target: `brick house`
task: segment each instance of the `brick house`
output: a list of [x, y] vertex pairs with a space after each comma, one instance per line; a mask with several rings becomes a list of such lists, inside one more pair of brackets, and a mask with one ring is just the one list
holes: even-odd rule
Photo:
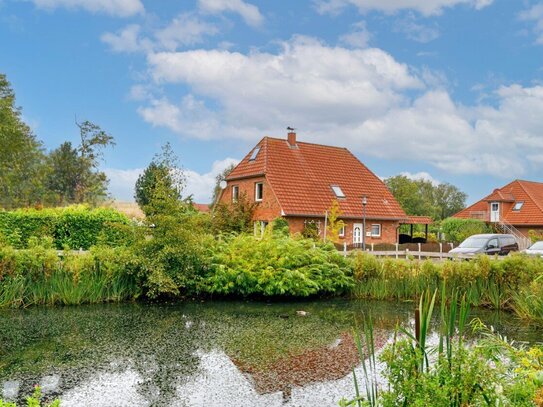
[[452, 216], [459, 218], [468, 218], [479, 219], [493, 225], [502, 231], [519, 235], [518, 237], [527, 237], [530, 230], [543, 231], [543, 183], [520, 180], [515, 180], [501, 188], [495, 189], [492, 193], [470, 206]]
[[358, 244], [362, 243], [363, 229], [363, 196], [366, 196], [366, 243], [396, 243], [398, 238], [398, 230], [400, 223], [408, 223], [407, 216], [384, 183], [363, 164], [346, 148], [328, 146], [296, 141], [296, 133], [290, 132], [287, 139], [264, 137], [233, 170], [226, 179], [226, 186], [218, 198], [219, 202], [230, 203], [243, 193], [258, 204], [254, 214], [255, 233], [260, 233], [267, 224], [278, 217], [283, 217], [288, 221], [291, 233], [301, 233], [309, 223], [313, 223], [318, 227], [320, 237], [324, 236], [325, 212], [331, 208], [334, 199], [339, 202], [345, 227], [340, 234], [341, 242]]

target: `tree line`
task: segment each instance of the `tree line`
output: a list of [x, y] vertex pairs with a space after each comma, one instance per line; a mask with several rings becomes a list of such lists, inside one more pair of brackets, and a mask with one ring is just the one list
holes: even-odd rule
[[30, 127], [22, 120], [21, 108], [16, 105], [15, 94], [5, 74], [0, 75], [0, 208], [9, 209], [34, 206], [61, 206], [80, 203], [98, 204], [107, 198], [108, 179], [105, 173], [98, 169], [104, 150], [115, 145], [114, 138], [91, 121], [76, 122], [80, 142], [74, 146], [70, 141], [66, 141], [52, 151], [46, 151], [42, 141], [38, 139]]

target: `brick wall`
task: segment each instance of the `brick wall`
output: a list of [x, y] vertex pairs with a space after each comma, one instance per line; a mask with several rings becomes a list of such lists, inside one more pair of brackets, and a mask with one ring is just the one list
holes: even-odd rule
[[[397, 243], [397, 229], [400, 224], [396, 221], [390, 221], [366, 219], [366, 231], [371, 231], [371, 224], [381, 224], [381, 236], [378, 237], [374, 236], [366, 236], [366, 244], [377, 243]], [[286, 217], [289, 223], [291, 234], [298, 233], [302, 233], [306, 220], [311, 221], [320, 222], [320, 236], [323, 237], [325, 218]], [[363, 224], [362, 220], [355, 220], [349, 219], [347, 220], [343, 220], [345, 224], [345, 236], [340, 239], [340, 243], [346, 242], [348, 244], [353, 244], [353, 236], [354, 224], [356, 223]]]
[[245, 193], [250, 201], [251, 202], [255, 202], [255, 192], [256, 184], [262, 182], [263, 184], [263, 197], [262, 201], [257, 203], [254, 215], [254, 220], [271, 221], [281, 216], [281, 209], [275, 196], [264, 176], [261, 177], [257, 177], [238, 180], [228, 182], [226, 187], [221, 197], [220, 202], [228, 204], [232, 203], [232, 191], [234, 186], [238, 186], [239, 190], [239, 194]]

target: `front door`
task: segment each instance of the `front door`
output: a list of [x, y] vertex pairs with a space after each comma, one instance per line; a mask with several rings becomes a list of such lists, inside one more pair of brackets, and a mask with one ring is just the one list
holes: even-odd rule
[[362, 232], [363, 228], [363, 224], [359, 223], [355, 223], [353, 226], [353, 244], [362, 244], [362, 236], [363, 236]]
[[499, 222], [500, 220], [500, 206], [499, 202], [493, 202], [489, 205], [491, 206], [490, 217], [490, 221], [493, 222]]

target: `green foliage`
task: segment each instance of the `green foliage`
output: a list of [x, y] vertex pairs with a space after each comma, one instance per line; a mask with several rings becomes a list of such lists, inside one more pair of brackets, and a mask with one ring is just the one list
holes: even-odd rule
[[272, 229], [274, 236], [281, 237], [286, 237], [290, 236], [290, 228], [287, 220], [281, 217], [278, 217], [272, 221]]
[[212, 200], [212, 204], [216, 204], [222, 189], [221, 188], [220, 183], [224, 181], [225, 181], [228, 176], [233, 170], [236, 167], [233, 163], [226, 168], [219, 174], [216, 176], [214, 189], [213, 190]]
[[339, 242], [339, 231], [346, 225], [343, 221], [339, 219], [342, 213], [339, 203], [336, 199], [334, 199], [330, 208], [328, 211], [327, 230], [327, 239], [335, 243]]
[[210, 270], [203, 280], [203, 291], [217, 294], [245, 296], [253, 295], [276, 296], [307, 296], [321, 294], [338, 294], [348, 291], [352, 286], [351, 272], [348, 261], [331, 245], [317, 244], [311, 240], [282, 237], [274, 238], [268, 231], [260, 240], [246, 234], [224, 238], [213, 250]]
[[212, 222], [214, 233], [235, 233], [252, 232], [253, 228], [253, 215], [257, 206], [257, 202], [251, 202], [246, 193], [240, 193], [237, 200], [235, 202], [229, 203], [219, 202], [215, 207], [212, 214]]
[[445, 261], [441, 263], [426, 261], [386, 259], [379, 259], [367, 253], [358, 252], [350, 257], [353, 264], [353, 273], [356, 283], [353, 294], [359, 298], [409, 300], [417, 298], [428, 289], [435, 290], [445, 283], [447, 287], [446, 296], [450, 296], [454, 290], [466, 291], [469, 303], [474, 306], [511, 310], [521, 317], [528, 319], [543, 320], [543, 259], [538, 257], [530, 257], [520, 254], [511, 255], [501, 260], [491, 259], [487, 256], [480, 256], [470, 261]]
[[9, 247], [0, 247], [0, 307], [17, 307], [33, 305], [70, 305], [111, 301], [120, 301], [140, 296], [140, 284], [137, 280], [142, 266], [140, 258], [127, 248], [95, 248], [88, 253], [66, 252], [60, 259], [56, 251], [46, 246], [37, 244], [28, 249], [16, 250]]
[[186, 181], [185, 175], [179, 164], [178, 158], [173, 151], [172, 146], [168, 143], [162, 147], [161, 153], [156, 155], [150, 164], [138, 178], [135, 187], [135, 200], [147, 216], [151, 216], [158, 213], [163, 213], [171, 209], [169, 206], [174, 205], [182, 199], [182, 191], [185, 185]]
[[91, 208], [84, 206], [73, 206], [64, 208], [40, 209], [20, 209], [8, 212], [0, 212], [0, 231], [7, 243], [16, 248], [24, 248], [28, 246], [29, 239], [33, 237], [40, 238], [48, 237], [53, 238], [54, 246], [58, 249], [68, 248], [73, 249], [87, 249], [98, 243], [115, 246], [129, 243], [133, 233], [133, 227], [129, 226], [129, 221], [126, 216], [110, 208]]
[[[363, 378], [366, 390], [365, 397], [360, 394], [358, 378], [354, 375], [356, 397], [351, 400], [342, 399], [339, 406], [370, 406], [374, 407], [411, 406], [442, 406], [451, 407], [474, 406], [535, 406], [543, 380], [543, 351], [537, 347], [527, 350], [514, 347], [492, 332], [486, 330], [484, 339], [469, 345], [466, 340], [466, 331], [469, 305], [465, 295], [461, 297], [456, 291], [442, 302], [438, 346], [430, 346], [427, 340], [437, 291], [432, 297], [428, 290], [421, 297], [418, 309], [420, 325], [414, 332], [398, 327], [391, 343], [386, 346], [379, 358], [384, 364], [384, 376], [388, 383], [387, 388], [379, 388], [374, 374], [375, 354], [372, 323], [365, 324], [365, 342], [357, 332], [356, 337], [364, 373], [369, 359], [370, 373]], [[480, 332], [482, 323], [474, 321], [475, 330]], [[442, 293], [446, 292], [443, 285]]]
[[302, 236], [307, 239], [318, 240], [319, 240], [319, 229], [317, 224], [316, 221], [305, 221], [303, 230], [302, 231]]
[[10, 209], [15, 207], [35, 205], [40, 202], [43, 194], [43, 177], [46, 172], [45, 163], [45, 156], [43, 152], [42, 143], [36, 139], [30, 128], [21, 120], [21, 109], [15, 106], [15, 95], [5, 75], [0, 74], [0, 197], [0, 208]]
[[445, 233], [447, 240], [457, 243], [461, 242], [470, 236], [475, 234], [490, 233], [492, 232], [491, 228], [486, 223], [481, 220], [473, 219], [447, 218], [441, 222], [442, 231]]
[[[42, 405], [41, 398], [42, 398], [41, 389], [39, 386], [36, 386], [32, 395], [26, 398], [26, 407], [60, 407], [60, 400], [56, 399], [52, 403], [48, 404], [44, 403]], [[0, 407], [17, 407], [16, 403], [6, 402], [0, 399]]]
[[421, 179], [417, 180], [410, 179], [403, 175], [386, 178], [385, 182], [387, 186], [401, 206], [408, 215], [414, 215], [429, 216], [436, 220], [444, 219], [453, 215], [465, 207], [465, 202], [467, 195], [451, 184], [443, 183], [436, 185], [429, 181]]
[[42, 144], [22, 120], [20, 108], [15, 106], [15, 95], [5, 75], [0, 74], [0, 155], [0, 208], [8, 209], [37, 206], [55, 206], [76, 203], [86, 203], [94, 205], [106, 199], [108, 181], [105, 173], [98, 169], [102, 156], [103, 149], [114, 145], [113, 137], [105, 132], [98, 126], [88, 121], [77, 123], [81, 142], [77, 148], [67, 141], [47, 155], [44, 151]]

